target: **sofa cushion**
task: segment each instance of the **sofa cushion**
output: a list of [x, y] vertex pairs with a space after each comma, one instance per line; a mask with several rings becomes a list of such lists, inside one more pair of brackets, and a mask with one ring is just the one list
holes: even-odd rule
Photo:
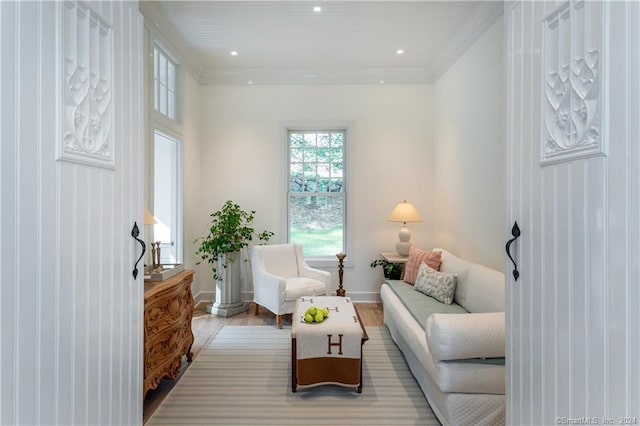
[[437, 271], [428, 266], [426, 263], [422, 262], [420, 265], [414, 286], [414, 289], [429, 296], [434, 298], [440, 302], [447, 304], [451, 304], [453, 301], [456, 285], [456, 276], [454, 275]]
[[473, 263], [459, 258], [444, 249], [433, 249], [442, 252], [440, 271], [456, 275], [457, 277], [456, 294], [455, 292], [454, 302], [464, 307], [467, 311], [479, 313], [486, 312], [505, 312], [505, 282], [503, 273], [479, 264]]
[[420, 264], [424, 262], [432, 268], [436, 270], [440, 270], [441, 253], [437, 251], [428, 251], [416, 248], [417, 247], [411, 245], [408, 258], [405, 268], [404, 281], [413, 285], [417, 275]]
[[440, 302], [422, 293], [415, 291], [412, 286], [400, 280], [387, 280], [386, 283], [402, 302], [407, 309], [422, 329], [425, 328], [426, 321], [429, 316], [435, 313], [468, 313], [465, 309], [456, 304], [449, 305]]
[[435, 361], [480, 358], [501, 358], [505, 356], [505, 317], [503, 312], [495, 313], [445, 314], [433, 314], [427, 319], [425, 331], [426, 340]]
[[505, 366], [498, 361], [494, 362], [481, 362], [477, 359], [460, 361], [434, 361], [432, 358], [428, 363], [427, 368], [427, 372], [442, 392], [471, 393], [505, 394]]

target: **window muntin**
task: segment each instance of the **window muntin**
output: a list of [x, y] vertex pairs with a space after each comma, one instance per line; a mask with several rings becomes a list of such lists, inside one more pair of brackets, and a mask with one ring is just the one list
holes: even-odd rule
[[154, 49], [154, 109], [161, 114], [173, 120], [176, 120], [176, 65], [162, 49], [156, 45]]
[[346, 199], [345, 184], [345, 148], [346, 130], [307, 130], [303, 131], [291, 130], [288, 133], [288, 157], [289, 161], [288, 188], [288, 225], [289, 241], [303, 245], [306, 256], [313, 257], [335, 256], [338, 252], [345, 252]]

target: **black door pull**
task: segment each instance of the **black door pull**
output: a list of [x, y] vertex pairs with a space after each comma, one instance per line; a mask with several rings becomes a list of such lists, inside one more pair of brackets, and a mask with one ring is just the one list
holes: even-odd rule
[[142, 252], [140, 256], [136, 262], [134, 268], [132, 272], [134, 279], [136, 279], [138, 274], [138, 267], [137, 269], [138, 264], [144, 255], [146, 250], [146, 246], [143, 240], [139, 239], [138, 237], [140, 233], [136, 222], [134, 222], [134, 225], [131, 232], [131, 236], [137, 241], [139, 242], [142, 247]]
[[521, 232], [516, 221], [513, 226], [511, 232], [513, 238], [509, 240], [506, 244], [505, 248], [506, 252], [514, 267], [513, 274], [515, 281], [517, 281], [519, 277], [519, 273], [516, 262], [511, 255], [510, 251], [510, 247], [513, 242], [521, 235]]

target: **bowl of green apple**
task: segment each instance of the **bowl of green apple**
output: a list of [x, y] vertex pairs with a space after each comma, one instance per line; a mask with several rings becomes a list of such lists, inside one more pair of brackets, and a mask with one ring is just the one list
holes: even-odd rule
[[329, 308], [321, 308], [313, 305], [307, 308], [304, 314], [301, 319], [301, 323], [302, 322], [309, 324], [316, 324], [324, 322], [328, 318], [329, 314]]

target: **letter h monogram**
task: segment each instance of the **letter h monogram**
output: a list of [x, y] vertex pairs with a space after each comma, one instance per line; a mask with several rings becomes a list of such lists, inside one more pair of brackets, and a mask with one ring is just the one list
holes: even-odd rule
[[339, 341], [336, 343], [332, 342], [332, 334], [327, 334], [328, 340], [328, 350], [327, 354], [332, 354], [332, 346], [338, 346], [339, 350], [338, 355], [342, 355], [343, 354], [342, 349], [342, 342], [343, 334], [339, 334]]

